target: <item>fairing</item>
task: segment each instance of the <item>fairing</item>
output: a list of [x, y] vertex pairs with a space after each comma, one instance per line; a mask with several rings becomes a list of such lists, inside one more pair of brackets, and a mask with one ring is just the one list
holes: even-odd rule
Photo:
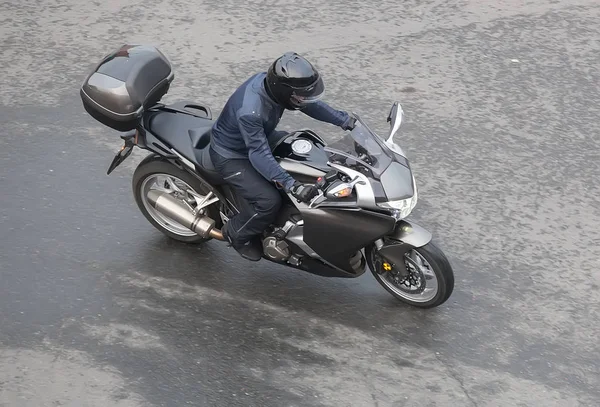
[[302, 209], [301, 214], [304, 221], [304, 242], [326, 261], [339, 268], [353, 273], [349, 260], [352, 255], [372, 242], [386, 235], [394, 230], [395, 220], [389, 216], [359, 209], [348, 209], [325, 208], [321, 209]]
[[363, 174], [369, 178], [372, 183], [380, 183], [384, 191], [387, 200], [394, 200], [410, 198], [414, 195], [414, 183], [411, 169], [407, 159], [402, 155], [393, 151], [359, 118], [354, 129], [335, 142], [329, 145], [324, 149], [329, 155], [330, 161]]

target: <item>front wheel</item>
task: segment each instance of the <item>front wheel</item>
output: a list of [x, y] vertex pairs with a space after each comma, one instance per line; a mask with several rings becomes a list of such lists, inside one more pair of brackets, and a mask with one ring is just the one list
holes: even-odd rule
[[408, 272], [408, 276], [401, 276], [396, 267], [386, 262], [377, 252], [373, 245], [368, 249], [367, 256], [369, 267], [374, 276], [381, 285], [397, 299], [410, 305], [421, 308], [433, 308], [442, 304], [451, 296], [454, 286], [454, 276], [452, 268], [448, 260], [442, 251], [432, 241], [423, 246], [411, 249], [404, 256], [405, 265]]

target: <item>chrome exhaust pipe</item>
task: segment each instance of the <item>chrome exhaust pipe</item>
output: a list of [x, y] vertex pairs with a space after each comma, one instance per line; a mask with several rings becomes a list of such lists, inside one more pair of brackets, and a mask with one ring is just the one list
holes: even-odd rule
[[147, 194], [148, 202], [158, 211], [184, 226], [195, 232], [203, 238], [214, 238], [220, 240], [225, 240], [221, 231], [215, 228], [215, 220], [203, 215], [194, 215], [184, 204], [167, 193], [154, 190], [150, 190]]

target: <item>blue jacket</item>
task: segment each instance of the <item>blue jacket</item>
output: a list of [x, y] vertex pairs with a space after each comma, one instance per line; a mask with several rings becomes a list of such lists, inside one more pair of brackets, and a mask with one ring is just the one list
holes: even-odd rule
[[[211, 143], [213, 150], [226, 158], [237, 159], [242, 158], [249, 159], [254, 168], [264, 177], [283, 186], [286, 190], [290, 189], [295, 181], [279, 164], [274, 157], [269, 147], [268, 138], [273, 132], [280, 120], [285, 109], [269, 97], [264, 86], [264, 79], [267, 73], [263, 72], [252, 76], [237, 89], [228, 100], [217, 120], [213, 125]], [[319, 101], [308, 105], [300, 111], [315, 119], [345, 128], [351, 117], [345, 112], [336, 110], [323, 102]]]

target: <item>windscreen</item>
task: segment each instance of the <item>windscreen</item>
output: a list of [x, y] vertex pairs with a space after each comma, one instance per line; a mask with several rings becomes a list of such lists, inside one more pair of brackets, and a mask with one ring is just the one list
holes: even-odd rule
[[325, 149], [330, 155], [330, 160], [352, 169], [358, 171], [374, 178], [378, 180], [394, 159], [394, 153], [386, 147], [360, 119], [356, 121], [356, 126], [351, 132], [347, 133], [340, 139], [328, 145]]

